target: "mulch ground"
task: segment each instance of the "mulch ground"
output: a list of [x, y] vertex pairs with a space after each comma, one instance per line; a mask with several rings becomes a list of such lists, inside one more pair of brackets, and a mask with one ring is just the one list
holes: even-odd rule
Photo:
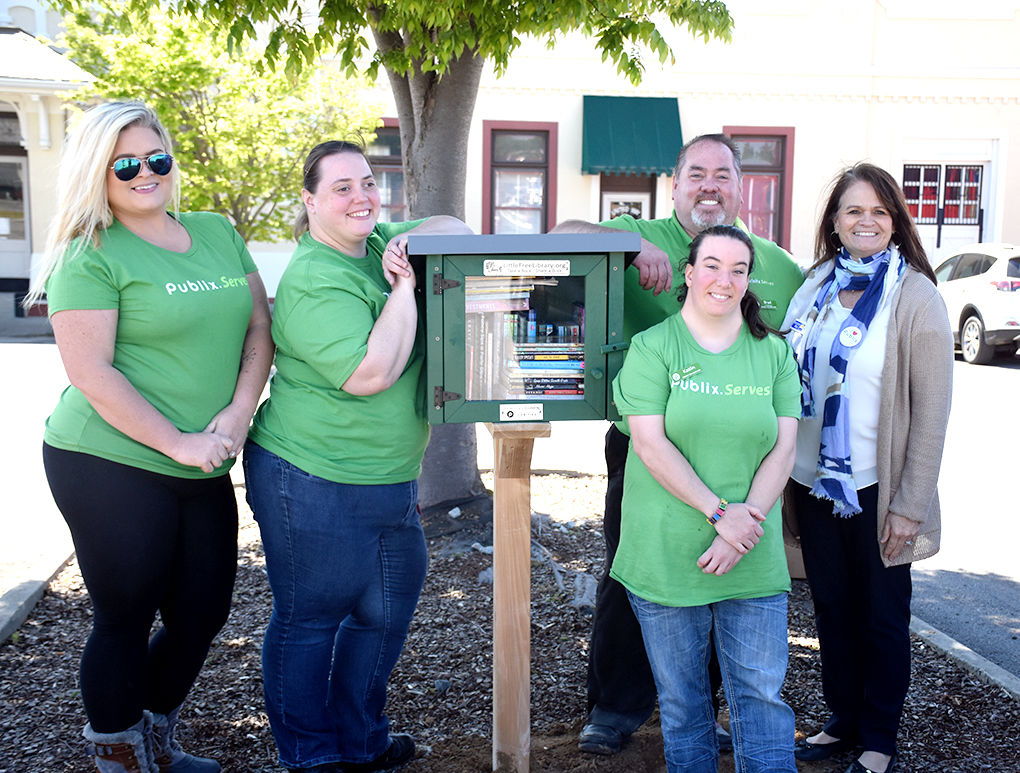
[[[482, 773], [492, 770], [491, 725], [492, 555], [480, 549], [491, 545], [491, 506], [485, 499], [463, 505], [457, 518], [442, 512], [425, 514], [431, 557], [429, 575], [403, 655], [392, 678], [388, 710], [394, 730], [413, 733], [419, 744], [418, 757], [405, 769], [411, 773]], [[658, 773], [665, 771], [658, 725], [654, 716], [616, 757], [599, 757], [582, 754], [575, 745], [585, 706], [584, 686], [591, 608], [575, 599], [602, 570], [601, 511], [605, 478], [585, 475], [536, 474], [532, 483], [532, 571], [531, 770], [552, 773]], [[22, 628], [0, 647], [0, 773], [45, 773], [94, 770], [84, 755], [81, 728], [85, 721], [79, 694], [77, 664], [90, 627], [90, 605], [77, 566], [72, 562], [60, 573]], [[181, 738], [186, 748], [220, 760], [226, 772], [256, 773], [280, 771], [262, 701], [260, 645], [271, 603], [259, 536], [238, 488], [241, 517], [238, 575], [231, 618], [217, 639], [184, 711]], [[913, 639], [912, 683], [900, 729], [900, 772], [1020, 771], [1020, 704], [1004, 691], [981, 682], [918, 638]], [[810, 596], [805, 583], [795, 581], [790, 598], [790, 657], [784, 697], [796, 712], [798, 737], [814, 732], [826, 718], [820, 692], [820, 664]], [[855, 756], [850, 753], [824, 763], [801, 764], [803, 772], [843, 771]], [[732, 755], [723, 755], [719, 771], [733, 771]]]

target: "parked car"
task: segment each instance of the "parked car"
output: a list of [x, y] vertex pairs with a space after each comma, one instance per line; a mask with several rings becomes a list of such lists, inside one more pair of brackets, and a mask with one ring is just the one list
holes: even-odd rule
[[980, 243], [967, 246], [935, 269], [939, 290], [946, 304], [956, 343], [960, 349], [964, 360], [969, 363], [982, 364], [989, 362], [996, 353], [1014, 353], [1020, 345], [1020, 246], [1001, 243]]

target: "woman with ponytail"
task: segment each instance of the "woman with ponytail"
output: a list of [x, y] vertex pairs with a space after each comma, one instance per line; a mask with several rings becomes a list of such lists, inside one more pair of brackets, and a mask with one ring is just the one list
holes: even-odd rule
[[738, 770], [794, 773], [792, 710], [779, 698], [787, 663], [787, 594], [791, 586], [785, 560], [778, 501], [792, 466], [799, 401], [797, 372], [789, 346], [762, 323], [757, 299], [748, 287], [755, 256], [751, 240], [738, 227], [719, 225], [703, 229], [692, 241], [679, 312], [634, 337], [614, 387], [615, 403], [628, 422], [631, 439], [624, 480], [621, 537], [610, 575], [625, 587], [640, 625], [657, 689], [667, 764], [670, 773], [716, 773], [719, 756], [708, 675], [709, 647], [715, 646], [724, 680]]
[[388, 679], [402, 648], [425, 577], [427, 553], [418, 511], [417, 480], [429, 434], [422, 384], [425, 346], [415, 291], [416, 281], [407, 259], [407, 240], [410, 233], [467, 233], [469, 228], [456, 218], [441, 216], [401, 223], [379, 222], [380, 194], [372, 169], [359, 144], [330, 140], [311, 149], [304, 166], [301, 211], [294, 229], [298, 244], [278, 286], [272, 332], [278, 348], [269, 400], [260, 406], [244, 456], [248, 498], [261, 531], [274, 605], [262, 648], [266, 707], [282, 765], [293, 771], [364, 773], [398, 768], [414, 756], [416, 744], [408, 734], [391, 732], [385, 708]]

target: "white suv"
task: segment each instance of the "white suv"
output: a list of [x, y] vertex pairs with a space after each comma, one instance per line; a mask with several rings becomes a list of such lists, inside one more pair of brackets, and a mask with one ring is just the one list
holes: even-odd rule
[[989, 362], [997, 352], [1012, 354], [1020, 344], [1020, 246], [1000, 243], [980, 243], [967, 246], [935, 269], [939, 290], [946, 304], [955, 340], [960, 348], [964, 360], [969, 363], [982, 364]]

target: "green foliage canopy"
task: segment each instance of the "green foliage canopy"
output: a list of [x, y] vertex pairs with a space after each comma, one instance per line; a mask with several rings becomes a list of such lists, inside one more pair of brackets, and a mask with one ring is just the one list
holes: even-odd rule
[[360, 134], [369, 137], [379, 122], [380, 107], [360, 104], [355, 95], [365, 86], [364, 80], [347, 80], [333, 68], [306, 68], [290, 77], [261, 67], [264, 53], [248, 40], [233, 46], [233, 56], [228, 54], [227, 31], [204, 20], [170, 16], [158, 8], [132, 11], [124, 1], [104, 4], [103, 8], [80, 7], [65, 20], [66, 34], [62, 41], [77, 64], [97, 77], [91, 87], [75, 92], [73, 98], [81, 104], [101, 99], [139, 99], [153, 108], [170, 131], [182, 176], [182, 209], [209, 210], [228, 215], [246, 241], [273, 241], [288, 238], [300, 187], [301, 167], [309, 149], [322, 140]]
[[[637, 85], [644, 69], [641, 48], [649, 50], [663, 63], [673, 55], [655, 22], [687, 27], [695, 36], [729, 38], [733, 21], [721, 0], [508, 0], [504, 2], [485, 0], [376, 0], [189, 0], [128, 0], [137, 10], [164, 5], [187, 17], [212, 19], [226, 26], [233, 47], [258, 36], [255, 24], [265, 23], [270, 28], [266, 56], [271, 65], [282, 60], [292, 77], [324, 54], [335, 53], [349, 73], [362, 66], [371, 48], [363, 33], [369, 28], [379, 35], [399, 34], [403, 45], [372, 51], [366, 75], [374, 78], [380, 66], [401, 75], [416, 71], [442, 73], [465, 51], [489, 60], [501, 74], [524, 34], [546, 39], [551, 47], [562, 32], [579, 31], [594, 39], [604, 59], [613, 59], [621, 73]], [[79, 4], [76, 0], [57, 0], [58, 5], [69, 9]]]

